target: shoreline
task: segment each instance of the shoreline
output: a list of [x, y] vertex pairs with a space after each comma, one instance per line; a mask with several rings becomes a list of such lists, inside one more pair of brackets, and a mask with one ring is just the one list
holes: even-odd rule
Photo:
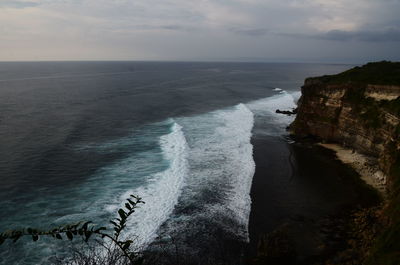
[[337, 159], [341, 161], [341, 162], [350, 166], [359, 174], [361, 179], [367, 184], [371, 186], [377, 190], [383, 197], [386, 197], [387, 193], [386, 185], [387, 177], [376, 165], [376, 159], [373, 158], [360, 153], [352, 149], [346, 148], [338, 144], [328, 143], [318, 143], [318, 145], [335, 152]]
[[[367, 208], [375, 204], [377, 193], [360, 179], [358, 172], [352, 167], [340, 160], [333, 151], [317, 144], [291, 144], [280, 139], [268, 137], [257, 137], [252, 139], [256, 167], [251, 194], [252, 198], [252, 207], [249, 226], [250, 242], [246, 257], [250, 265], [260, 265], [266, 259], [271, 262], [271, 257], [275, 261], [290, 257], [292, 259], [282, 264], [310, 265], [333, 258], [334, 254], [345, 250], [347, 227], [341, 225], [351, 223], [353, 212], [360, 208]], [[294, 165], [289, 167], [289, 162]]]

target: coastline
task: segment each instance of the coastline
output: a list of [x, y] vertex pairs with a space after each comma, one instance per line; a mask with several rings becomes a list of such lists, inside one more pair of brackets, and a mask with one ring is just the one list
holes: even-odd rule
[[[353, 180], [355, 184], [362, 186], [370, 190], [370, 196], [364, 196], [365, 199], [377, 197], [377, 204], [373, 205], [358, 204], [349, 205], [352, 212], [343, 213], [345, 221], [338, 227], [346, 229], [345, 244], [343, 248], [320, 264], [360, 265], [365, 264], [397, 264], [400, 260], [399, 246], [400, 228], [399, 202], [400, 154], [399, 134], [400, 128], [400, 81], [398, 73], [400, 69], [400, 63], [384, 61], [359, 66], [338, 74], [307, 78], [302, 88], [302, 94], [295, 121], [288, 128], [292, 136], [304, 142], [331, 152], [335, 159], [357, 174], [357, 179]], [[343, 146], [336, 144], [331, 143], [343, 143]], [[343, 174], [342, 179], [348, 179]], [[346, 189], [346, 183], [341, 186]], [[314, 141], [323, 141], [319, 143]]]
[[337, 159], [350, 166], [359, 174], [361, 179], [374, 188], [384, 197], [385, 197], [387, 193], [386, 186], [387, 176], [376, 166], [376, 159], [369, 157], [358, 152], [353, 149], [346, 148], [340, 145], [331, 143], [318, 143], [318, 145], [335, 152]]
[[[341, 160], [337, 159], [332, 149], [325, 148], [317, 144], [303, 143], [297, 143], [291, 144], [281, 138], [261, 137], [252, 139], [254, 147], [254, 156], [256, 167], [251, 194], [252, 198], [252, 208], [249, 227], [250, 243], [246, 256], [247, 264], [255, 265], [264, 264], [315, 264], [332, 259], [338, 253], [345, 251], [348, 239], [347, 235], [349, 228], [346, 224], [352, 223], [354, 212], [359, 209], [373, 207], [377, 201], [376, 191], [371, 188], [361, 180], [357, 171]], [[294, 164], [290, 168], [288, 164]]]

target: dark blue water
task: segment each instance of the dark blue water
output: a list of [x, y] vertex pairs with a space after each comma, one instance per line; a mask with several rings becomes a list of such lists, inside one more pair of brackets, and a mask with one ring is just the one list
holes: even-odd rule
[[[127, 236], [137, 236], [137, 246], [145, 248], [159, 240], [172, 237], [177, 234], [201, 233], [202, 229], [212, 227], [226, 236], [240, 242], [248, 242], [248, 224], [251, 207], [250, 190], [255, 168], [251, 139], [258, 135], [282, 139], [286, 133], [284, 129], [293, 119], [275, 114], [275, 108], [293, 108], [305, 77], [339, 72], [350, 67], [345, 65], [232, 63], [84, 62], [54, 62], [28, 63], [0, 63], [0, 211], [0, 231], [12, 228], [35, 227], [42, 228], [82, 220], [92, 220], [99, 224], [105, 224], [116, 215], [116, 211], [130, 193], [142, 196], [146, 203], [136, 214], [137, 218], [128, 224]], [[34, 243], [27, 240], [0, 247], [0, 264], [30, 264], [47, 263], [46, 258], [65, 249], [62, 244], [44, 240]], [[190, 252], [202, 247], [201, 242], [193, 242], [194, 235], [188, 248]]]

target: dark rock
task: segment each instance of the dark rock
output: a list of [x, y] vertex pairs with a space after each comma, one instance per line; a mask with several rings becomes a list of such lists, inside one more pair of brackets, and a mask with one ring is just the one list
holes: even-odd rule
[[290, 111], [288, 110], [281, 110], [277, 109], [276, 112], [276, 113], [280, 114], [284, 114], [289, 116], [297, 114], [297, 108], [294, 109]]
[[297, 255], [296, 254], [294, 241], [291, 237], [288, 229], [288, 225], [285, 224], [268, 234], [263, 236], [259, 239], [258, 246], [257, 257], [250, 263], [253, 265], [270, 264], [281, 265], [285, 265], [294, 264], [296, 260]]
[[[298, 111], [295, 121], [291, 124], [289, 130], [294, 139], [306, 139], [315, 138], [327, 143], [335, 143], [351, 148], [353, 152], [363, 153], [373, 158], [374, 163], [388, 177], [387, 188], [391, 194], [385, 206], [381, 208], [382, 216], [378, 216], [376, 210], [367, 210], [358, 214], [354, 219], [347, 223], [342, 221], [333, 223], [322, 230], [331, 239], [338, 241], [347, 237], [347, 249], [332, 257], [326, 264], [357, 265], [369, 260], [368, 264], [400, 264], [399, 245], [392, 242], [399, 242], [400, 218], [399, 212], [400, 198], [398, 194], [400, 187], [400, 63], [381, 62], [354, 68], [337, 75], [312, 78], [307, 79], [302, 89], [302, 95], [298, 104]], [[385, 226], [380, 225], [380, 219], [387, 219], [391, 222], [383, 222]], [[351, 229], [342, 229], [351, 225]]]

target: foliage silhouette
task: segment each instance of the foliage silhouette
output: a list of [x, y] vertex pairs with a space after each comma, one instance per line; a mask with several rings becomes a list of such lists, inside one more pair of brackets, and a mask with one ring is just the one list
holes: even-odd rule
[[[80, 237], [87, 243], [93, 234], [100, 237], [103, 239], [105, 238], [109, 240], [115, 249], [121, 251], [123, 257], [129, 260], [130, 263], [135, 265], [142, 264], [143, 260], [139, 253], [133, 250], [132, 249], [133, 240], [125, 240], [121, 239], [121, 234], [126, 226], [127, 220], [135, 211], [139, 204], [144, 203], [140, 197], [132, 195], [130, 197], [125, 204], [126, 209], [120, 208], [118, 211], [119, 218], [115, 218], [110, 220], [114, 233], [106, 233], [107, 227], [96, 227], [91, 221], [81, 222], [61, 226], [45, 231], [32, 228], [28, 228], [20, 230], [10, 230], [0, 233], [0, 245], [4, 243], [7, 240], [11, 240], [14, 242], [18, 241], [21, 237], [28, 236], [32, 237], [32, 241], [38, 241], [40, 237], [49, 236], [60, 240], [67, 238], [72, 241], [76, 237]], [[99, 244], [104, 247], [107, 245]]]

